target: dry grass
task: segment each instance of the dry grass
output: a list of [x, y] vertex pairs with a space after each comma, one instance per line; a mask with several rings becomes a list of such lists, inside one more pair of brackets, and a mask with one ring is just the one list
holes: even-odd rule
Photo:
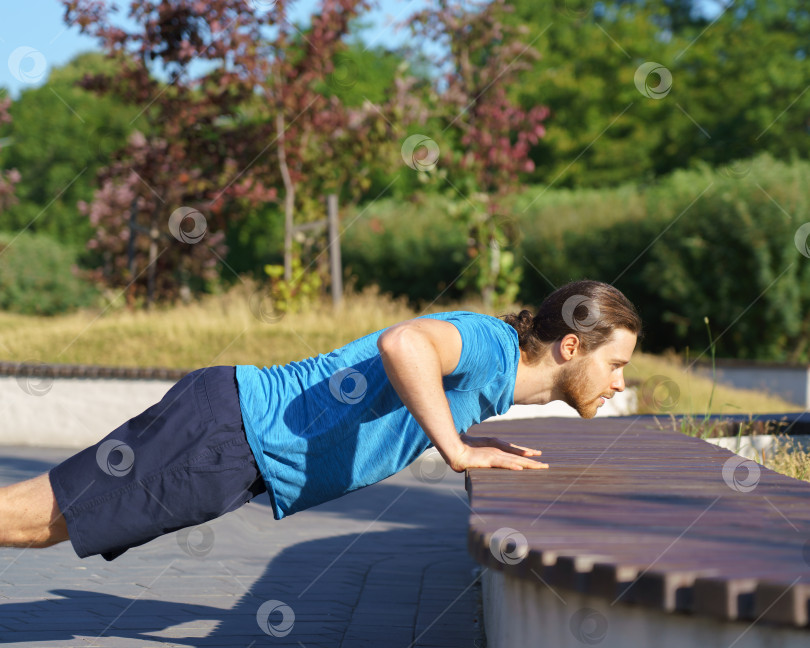
[[[230, 292], [187, 305], [134, 313], [121, 308], [98, 312], [87, 311], [53, 318], [42, 318], [0, 313], [0, 357], [6, 361], [127, 366], [157, 366], [189, 369], [217, 364], [279, 364], [329, 351], [363, 335], [426, 312], [441, 310], [433, 305], [417, 313], [400, 300], [393, 300], [371, 291], [347, 296], [342, 311], [336, 312], [326, 303], [302, 313], [289, 313], [279, 320], [265, 321], [253, 287], [241, 287]], [[798, 411], [802, 408], [760, 391], [739, 390], [717, 385], [712, 395], [712, 378], [687, 369], [685, 362], [676, 355], [657, 356], [637, 351], [624, 371], [629, 385], [648, 388], [639, 397], [640, 413], [687, 414], [694, 423], [706, 412], [752, 414]], [[785, 437], [771, 455], [764, 458], [764, 466], [798, 479], [810, 480], [810, 455]], [[443, 308], [483, 312], [481, 303], [470, 301]]]
[[[802, 407], [783, 400], [776, 395], [753, 390], [733, 389], [713, 382], [710, 371], [700, 374], [689, 368], [685, 360], [673, 354], [658, 356], [636, 352], [626, 371], [628, 378], [639, 385], [639, 392], [646, 392], [646, 399], [641, 393], [639, 398], [640, 412], [670, 415], [686, 415], [677, 420], [670, 418], [673, 429], [689, 435], [704, 438], [718, 435], [715, 429], [717, 422], [703, 420], [706, 414], [743, 414], [750, 415], [795, 412], [803, 411]], [[774, 448], [762, 456], [760, 463], [770, 469], [793, 478], [810, 481], [810, 453], [797, 444], [795, 440], [785, 435], [780, 435]], [[746, 434], [745, 425], [742, 425], [742, 434]]]
[[639, 387], [639, 413], [668, 414], [702, 416], [706, 414], [752, 414], [803, 411], [800, 406], [786, 401], [777, 394], [769, 394], [761, 391], [737, 389], [718, 384], [713, 387], [711, 372], [701, 373], [688, 366], [684, 359], [674, 354], [658, 356], [636, 351], [631, 362], [625, 369], [626, 381]]
[[[226, 294], [215, 296], [187, 305], [144, 312], [130, 312], [121, 308], [98, 312], [87, 311], [53, 318], [40, 318], [0, 313], [0, 358], [9, 361], [24, 361], [122, 366], [158, 366], [188, 369], [216, 364], [279, 364], [330, 351], [356, 338], [425, 312], [455, 309], [483, 311], [481, 303], [473, 301], [441, 307], [433, 305], [416, 313], [404, 301], [391, 299], [372, 291], [348, 295], [341, 312], [335, 313], [328, 303], [301, 313], [290, 313], [277, 321], [264, 321], [254, 313], [260, 311], [254, 287], [241, 286]], [[646, 385], [660, 384], [649, 398], [639, 398], [640, 413], [704, 414], [707, 409], [712, 387], [711, 379], [686, 370], [684, 364], [676, 355], [658, 356], [637, 352], [624, 372], [629, 384]], [[797, 411], [802, 409], [772, 395], [718, 386], [711, 404], [712, 413], [764, 413]]]
[[193, 368], [218, 364], [256, 364], [260, 366], [283, 363], [330, 351], [354, 339], [415, 315], [403, 302], [382, 298], [372, 292], [349, 296], [339, 313], [324, 304], [302, 313], [289, 313], [280, 319], [261, 319], [262, 306], [252, 289], [241, 287], [226, 294], [170, 309], [155, 309], [150, 312], [130, 312], [122, 309], [103, 313], [85, 312], [52, 318], [25, 317], [6, 313], [0, 314], [0, 355], [7, 360], [123, 366], [158, 366], [178, 368]]
[[795, 440], [788, 436], [781, 435], [771, 453], [763, 457], [762, 464], [766, 467], [785, 475], [801, 480], [810, 481], [810, 453], [799, 445]]

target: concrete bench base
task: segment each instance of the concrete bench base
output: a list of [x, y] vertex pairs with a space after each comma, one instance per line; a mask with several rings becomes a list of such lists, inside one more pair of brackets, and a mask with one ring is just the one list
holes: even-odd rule
[[767, 625], [763, 623], [717, 621], [707, 617], [684, 614], [669, 614], [639, 606], [617, 603], [613, 605], [606, 599], [546, 586], [538, 579], [536, 583], [487, 568], [482, 577], [484, 620], [488, 648], [581, 648], [588, 645], [603, 648], [719, 648], [799, 648], [808, 646], [808, 633], [802, 630]]

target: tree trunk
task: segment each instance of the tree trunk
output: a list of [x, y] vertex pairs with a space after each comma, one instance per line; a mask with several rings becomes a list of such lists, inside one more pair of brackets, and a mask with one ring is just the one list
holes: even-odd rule
[[284, 269], [284, 277], [287, 282], [292, 281], [292, 253], [294, 218], [295, 187], [291, 179], [287, 165], [284, 134], [285, 130], [285, 120], [280, 108], [276, 116], [276, 122], [278, 146], [278, 156], [280, 169], [285, 189], [284, 207], [285, 211]]
[[160, 236], [160, 232], [157, 227], [159, 208], [158, 206], [153, 213], [150, 226], [149, 235], [150, 239], [149, 252], [148, 279], [146, 309], [150, 309], [154, 301], [156, 277], [157, 245], [157, 241]]
[[137, 208], [137, 197], [134, 197], [131, 205], [129, 223], [128, 258], [128, 263], [129, 283], [127, 287], [126, 298], [127, 307], [132, 311], [135, 306], [135, 293], [136, 289], [135, 284], [136, 271], [135, 260], [135, 248]]
[[494, 308], [495, 300], [497, 292], [497, 283], [500, 273], [500, 261], [501, 251], [500, 246], [495, 236], [491, 236], [489, 243], [489, 258], [490, 264], [489, 271], [489, 275], [484, 297], [485, 304], [488, 310]]

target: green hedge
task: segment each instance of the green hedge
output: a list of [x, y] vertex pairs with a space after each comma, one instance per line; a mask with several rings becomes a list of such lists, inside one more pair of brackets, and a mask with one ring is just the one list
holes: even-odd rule
[[406, 297], [416, 306], [433, 302], [440, 294], [443, 301], [458, 299], [463, 296], [458, 280], [464, 269], [472, 260], [467, 251], [465, 230], [447, 214], [445, 200], [439, 196], [430, 196], [422, 203], [405, 203], [392, 200], [381, 200], [365, 208], [343, 214], [342, 261], [350, 280], [358, 289], [375, 284], [384, 292]]
[[[658, 184], [640, 191], [644, 209], [629, 210], [626, 220], [617, 220], [600, 208], [591, 210], [589, 223], [546, 236], [535, 227], [523, 242], [524, 252], [555, 283], [586, 276], [614, 283], [639, 307], [646, 329], [645, 348], [653, 351], [690, 346], [692, 358], [706, 350], [709, 342], [703, 317], [709, 317], [719, 356], [779, 360], [807, 361], [810, 323], [810, 259], [801, 254], [794, 240], [798, 229], [810, 220], [805, 188], [810, 180], [810, 163], [795, 161], [788, 165], [764, 156], [730, 170], [699, 169], [677, 173]], [[546, 281], [527, 271], [522, 298], [548, 293]]]
[[[678, 172], [653, 185], [600, 190], [560, 191], [535, 186], [512, 200], [510, 209], [522, 233], [515, 252], [524, 269], [519, 298], [526, 305], [537, 305], [557, 285], [586, 276], [615, 284], [638, 306], [645, 323], [645, 350], [658, 351], [689, 346], [692, 358], [709, 346], [704, 317], [709, 317], [719, 356], [757, 359], [810, 361], [810, 259], [801, 254], [794, 239], [798, 229], [810, 220], [807, 189], [810, 184], [810, 162], [781, 163], [765, 155], [721, 169], [700, 168]], [[422, 205], [382, 201], [366, 208], [365, 213], [344, 215], [344, 225], [356, 218], [344, 235], [344, 260], [360, 286], [376, 282], [382, 289], [421, 303], [434, 300], [469, 264], [464, 230], [449, 216], [443, 198], [429, 197]], [[441, 297], [452, 300], [463, 295], [457, 284]]]
[[97, 295], [95, 289], [76, 274], [76, 252], [43, 235], [34, 235], [24, 232], [19, 234], [0, 233], [0, 309], [24, 314], [41, 315], [54, 315], [90, 305]]

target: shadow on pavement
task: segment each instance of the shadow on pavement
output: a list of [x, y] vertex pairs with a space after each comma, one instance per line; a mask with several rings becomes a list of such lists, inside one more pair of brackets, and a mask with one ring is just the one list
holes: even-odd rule
[[28, 457], [6, 456], [0, 456], [0, 475], [2, 478], [0, 485], [9, 484], [31, 478], [46, 472], [50, 470], [56, 463], [48, 459], [47, 456], [39, 460]]
[[[150, 640], [184, 646], [311, 646], [472, 646], [477, 635], [476, 601], [478, 581], [474, 563], [466, 551], [467, 509], [449, 489], [410, 487], [381, 483], [317, 508], [362, 520], [379, 518], [380, 523], [409, 525], [383, 531], [347, 534], [302, 542], [282, 550], [267, 564], [263, 573], [230, 610], [198, 603], [201, 597], [218, 593], [210, 589], [216, 578], [206, 582], [207, 591], [195, 590], [195, 579], [206, 565], [198, 561], [190, 571], [188, 602], [155, 600], [148, 596], [129, 598], [87, 590], [62, 588], [49, 591], [55, 597], [44, 601], [0, 604], [0, 639], [35, 644], [51, 641], [74, 641], [77, 636], [108, 645], [128, 645], [127, 640]], [[143, 579], [148, 582], [154, 576], [145, 569]], [[267, 505], [266, 495], [256, 499]], [[115, 570], [115, 561], [106, 570]]]

